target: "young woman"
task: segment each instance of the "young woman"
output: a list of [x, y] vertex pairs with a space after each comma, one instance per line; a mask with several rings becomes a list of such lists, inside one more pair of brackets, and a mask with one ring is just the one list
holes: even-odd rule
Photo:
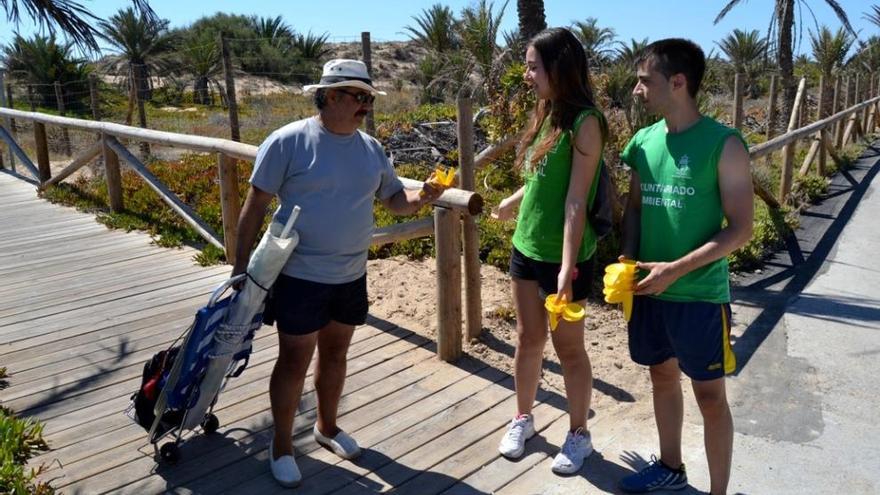
[[[500, 203], [492, 216], [500, 220], [511, 219], [519, 206], [510, 267], [517, 320], [518, 341], [515, 356], [516, 414], [500, 444], [499, 451], [506, 457], [517, 458], [523, 454], [525, 441], [535, 433], [532, 411], [540, 375], [544, 348], [548, 334], [548, 320], [544, 306], [545, 297], [555, 293], [558, 299], [583, 304], [591, 285], [597, 238], [587, 219], [587, 212], [594, 196], [607, 126], [601, 112], [596, 108], [590, 83], [586, 56], [579, 41], [567, 29], [553, 28], [539, 33], [528, 43], [524, 78], [535, 93], [538, 101], [528, 128], [521, 142], [517, 162], [523, 173], [525, 185]], [[591, 365], [584, 346], [583, 321], [571, 322], [561, 321], [550, 336], [561, 363], [570, 415], [570, 429], [552, 466], [554, 473], [570, 474], [579, 470], [592, 449], [587, 423], [592, 386]]]

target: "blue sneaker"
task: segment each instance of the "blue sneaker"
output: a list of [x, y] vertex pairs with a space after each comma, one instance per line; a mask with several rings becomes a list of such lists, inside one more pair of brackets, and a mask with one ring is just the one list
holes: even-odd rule
[[651, 463], [640, 471], [624, 478], [619, 483], [619, 487], [624, 491], [630, 493], [644, 493], [659, 490], [677, 490], [682, 489], [688, 485], [684, 464], [677, 470], [670, 469], [652, 454]]

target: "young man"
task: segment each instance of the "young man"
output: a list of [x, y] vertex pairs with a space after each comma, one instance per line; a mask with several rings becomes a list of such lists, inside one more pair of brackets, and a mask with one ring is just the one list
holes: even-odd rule
[[706, 66], [702, 49], [686, 39], [664, 39], [648, 45], [637, 64], [638, 82], [632, 93], [643, 101], [650, 112], [664, 117], [658, 123], [640, 130], [627, 145], [620, 158], [632, 168], [629, 198], [624, 219], [623, 257], [639, 260], [638, 267], [643, 275], [636, 285], [634, 305], [629, 328], [629, 348], [633, 361], [649, 367], [653, 386], [653, 402], [660, 443], [660, 458], [641, 471], [620, 480], [622, 490], [637, 493], [663, 489], [679, 489], [688, 485], [681, 454], [683, 406], [680, 376], [682, 371], [689, 377], [704, 421], [704, 439], [711, 482], [711, 494], [725, 494], [729, 480], [732, 454], [733, 423], [726, 397], [724, 376], [737, 368], [729, 339], [730, 324], [728, 254], [746, 243], [752, 235], [753, 203], [748, 150], [739, 133], [699, 113], [696, 96]]
[[239, 219], [236, 263], [232, 275], [243, 273], [270, 201], [277, 195], [279, 206], [273, 218], [283, 225], [295, 204], [302, 208], [295, 226], [300, 240], [271, 291], [263, 322], [278, 325], [279, 353], [270, 381], [270, 400], [275, 429], [269, 448], [269, 465], [274, 478], [283, 486], [296, 486], [302, 478], [293, 456], [292, 439], [293, 422], [309, 364], [316, 347], [318, 354], [314, 375], [317, 403], [317, 421], [313, 430], [315, 441], [347, 460], [360, 454], [358, 443], [336, 425], [337, 412], [346, 374], [346, 356], [355, 326], [365, 323], [367, 312], [366, 263], [373, 227], [373, 204], [376, 197], [395, 214], [409, 214], [439, 197], [441, 190], [427, 183], [421, 190], [405, 190], [377, 140], [358, 130], [379, 91], [373, 87], [365, 66], [361, 61], [336, 59], [325, 63], [319, 84], [304, 87], [305, 92], [313, 92], [318, 115], [288, 124], [274, 132], [261, 144], [250, 181], [251, 187]]

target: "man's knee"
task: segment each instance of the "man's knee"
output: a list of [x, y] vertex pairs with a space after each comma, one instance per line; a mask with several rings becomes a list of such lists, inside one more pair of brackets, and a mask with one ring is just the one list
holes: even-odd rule
[[704, 417], [716, 417], [727, 413], [729, 409], [726, 396], [726, 391], [723, 382], [723, 378], [720, 379], [701, 383], [695, 382], [694, 387], [695, 398]]
[[661, 364], [650, 367], [650, 373], [652, 384], [654, 390], [662, 392], [671, 390], [680, 389], [681, 373], [676, 360], [670, 359]]

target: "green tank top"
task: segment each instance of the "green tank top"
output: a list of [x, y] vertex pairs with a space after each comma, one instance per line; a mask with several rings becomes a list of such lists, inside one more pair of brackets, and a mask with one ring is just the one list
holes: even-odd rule
[[[584, 119], [590, 115], [596, 116], [604, 129], [605, 118], [598, 109], [586, 109], [578, 115], [571, 131], [562, 132], [553, 148], [537, 163], [531, 164], [531, 155], [535, 147], [549, 131], [549, 118], [545, 120], [538, 134], [532, 144], [526, 151], [523, 174], [525, 185], [524, 195], [519, 208], [516, 227], [512, 240], [514, 247], [529, 258], [539, 261], [561, 263], [564, 240], [564, 213], [571, 173], [572, 153], [572, 135], [576, 135]], [[576, 262], [583, 262], [595, 253], [597, 237], [587, 220]], [[588, 206], [593, 202], [596, 192], [599, 167], [588, 194]], [[601, 156], [599, 166], [604, 166]]]
[[[639, 174], [642, 200], [640, 238], [638, 260], [646, 262], [666, 262], [676, 260], [704, 244], [722, 228], [723, 214], [718, 179], [718, 163], [725, 141], [731, 136], [742, 137], [737, 130], [725, 126], [704, 115], [698, 122], [681, 133], [668, 134], [664, 119], [641, 130], [629, 141], [620, 158]], [[728, 262], [724, 257], [683, 276], [656, 297], [662, 300], [725, 303], [730, 301]]]

